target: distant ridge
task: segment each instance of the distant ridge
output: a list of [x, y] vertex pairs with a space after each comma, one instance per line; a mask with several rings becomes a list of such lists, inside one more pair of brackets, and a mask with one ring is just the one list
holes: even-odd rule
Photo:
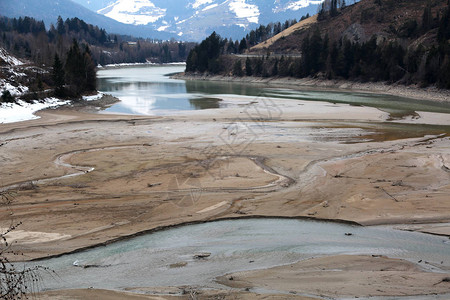
[[43, 20], [48, 28], [52, 24], [56, 24], [57, 18], [60, 15], [64, 20], [68, 18], [78, 17], [86, 22], [100, 27], [104, 29], [109, 33], [114, 33], [134, 36], [139, 37], [161, 39], [169, 39], [175, 36], [171, 34], [157, 31], [145, 26], [134, 26], [121, 23], [112, 19], [96, 13], [75, 2], [68, 0], [0, 0], [0, 15], [12, 18], [15, 18], [27, 16], [32, 17], [38, 20]]
[[[125, 24], [142, 25], [162, 33], [169, 33], [176, 36], [180, 39], [190, 41], [199, 41], [210, 35], [214, 31], [225, 38], [241, 39], [253, 29], [257, 28], [260, 24], [266, 25], [270, 23], [283, 22], [287, 20], [298, 19], [307, 14], [313, 15], [317, 12], [317, 8], [323, 0], [204, 0], [114, 0], [107, 1], [103, 0], [91, 1], [85, 0], [73, 0], [73, 1]], [[351, 3], [356, 0], [346, 0]], [[99, 4], [103, 2], [103, 7]]]

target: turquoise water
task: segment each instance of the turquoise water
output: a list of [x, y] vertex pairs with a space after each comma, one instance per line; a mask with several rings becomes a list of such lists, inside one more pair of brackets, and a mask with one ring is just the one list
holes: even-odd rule
[[[422, 261], [422, 267], [438, 271], [440, 266], [450, 266], [450, 239], [418, 233], [399, 231], [383, 227], [364, 227], [326, 222], [286, 219], [241, 219], [229, 221], [219, 221], [194, 225], [189, 225], [145, 235], [127, 240], [85, 251], [39, 262], [55, 271], [59, 276], [54, 280], [44, 280], [45, 288], [53, 289], [94, 287], [95, 288], [118, 289], [125, 287], [177, 286], [186, 285], [209, 287], [218, 287], [213, 279], [227, 273], [245, 270], [267, 268], [291, 263], [312, 257], [345, 254], [384, 255], [395, 258], [400, 258], [416, 262]], [[212, 256], [203, 260], [193, 259], [194, 253], [209, 252]], [[183, 267], [170, 267], [178, 263], [188, 263]], [[90, 266], [89, 268], [75, 267], [74, 262], [80, 266]], [[424, 262], [435, 263], [438, 267], [434, 267]]]

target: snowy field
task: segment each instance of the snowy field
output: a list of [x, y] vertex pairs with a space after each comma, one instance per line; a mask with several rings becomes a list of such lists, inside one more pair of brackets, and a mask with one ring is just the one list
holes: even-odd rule
[[38, 118], [34, 113], [40, 110], [48, 108], [52, 108], [70, 103], [70, 101], [66, 100], [62, 100], [55, 98], [48, 98], [43, 101], [36, 101], [33, 103], [29, 103], [20, 100], [16, 103], [0, 103], [0, 124], [5, 123], [10, 123], [24, 121]]

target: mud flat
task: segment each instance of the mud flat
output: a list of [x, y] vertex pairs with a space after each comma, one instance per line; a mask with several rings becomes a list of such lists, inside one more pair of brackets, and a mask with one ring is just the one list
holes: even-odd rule
[[[259, 216], [301, 217], [350, 221], [365, 225], [421, 224], [407, 229], [449, 235], [450, 209], [450, 140], [447, 136], [449, 123], [447, 114], [435, 114], [429, 126], [426, 117], [405, 118], [400, 122], [389, 121], [389, 114], [373, 108], [327, 103], [273, 99], [272, 106], [244, 97], [223, 97], [227, 108], [177, 113], [164, 117], [144, 117], [94, 114], [71, 110], [44, 111], [40, 113], [41, 119], [0, 126], [0, 189], [14, 192], [14, 203], [0, 209], [0, 227], [7, 227], [12, 222], [21, 221], [20, 231], [7, 237], [16, 241], [15, 249], [25, 254], [19, 259], [28, 260], [57, 255], [108, 243], [141, 233], [182, 224], [228, 218]], [[438, 275], [411, 262], [380, 258], [345, 256], [308, 261], [253, 273], [237, 273], [233, 291], [226, 290], [225, 300], [236, 296], [250, 299], [271, 298], [270, 288], [285, 280], [284, 288], [289, 298], [308, 299], [308, 294], [315, 297], [387, 295], [424, 295], [449, 292], [448, 270]], [[128, 297], [157, 299], [188, 298], [190, 293], [167, 296], [168, 290], [158, 295], [130, 295], [123, 292], [82, 290], [47, 292], [46, 297], [57, 299], [67, 297], [76, 299], [95, 294], [101, 299]], [[207, 299], [222, 295], [224, 291], [202, 291], [200, 286], [199, 292]], [[375, 286], [358, 289], [359, 282], [374, 277]], [[341, 279], [346, 288], [337, 285], [325, 290], [324, 283]], [[293, 279], [299, 271], [307, 285], [296, 285]], [[401, 277], [403, 282], [395, 290], [391, 284]], [[410, 287], [420, 283], [420, 292]], [[335, 273], [337, 261], [342, 272]], [[316, 268], [322, 268], [317, 274], [311, 274]], [[280, 281], [269, 279], [278, 276]]]

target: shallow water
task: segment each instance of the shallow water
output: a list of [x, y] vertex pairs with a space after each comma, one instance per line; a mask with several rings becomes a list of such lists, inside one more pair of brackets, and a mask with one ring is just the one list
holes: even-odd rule
[[[398, 231], [384, 227], [373, 227], [369, 228], [328, 222], [286, 219], [240, 219], [189, 225], [145, 235], [78, 253], [38, 262], [56, 271], [58, 277], [52, 280], [43, 280], [46, 289], [78, 288], [95, 288], [118, 289], [125, 287], [179, 286], [186, 285], [209, 287], [218, 287], [213, 279], [224, 274], [243, 270], [258, 269], [287, 264], [313, 257], [329, 255], [350, 254], [385, 255], [417, 262], [422, 259], [421, 267], [438, 271], [440, 269], [424, 262], [434, 263], [438, 266], [450, 266], [450, 239], [418, 233]], [[208, 252], [212, 255], [206, 259], [194, 259], [193, 255], [200, 252]], [[75, 267], [74, 262], [81, 266], [94, 266], [89, 268]], [[174, 267], [178, 263], [188, 263], [183, 267]], [[345, 233], [352, 233], [351, 237]]]
[[98, 84], [97, 89], [102, 92], [111, 94], [122, 101], [105, 110], [108, 112], [141, 115], [150, 115], [161, 114], [169, 110], [189, 110], [211, 108], [219, 108], [219, 100], [200, 94], [189, 92], [184, 81], [171, 79], [166, 74], [180, 72], [184, 70], [184, 66], [174, 65], [167, 65], [163, 66], [143, 66], [119, 68], [107, 69], [99, 70], [97, 74], [98, 78]]
[[270, 97], [296, 100], [323, 101], [334, 103], [345, 103], [375, 107], [387, 112], [394, 118], [400, 118], [407, 115], [414, 115], [414, 111], [424, 111], [450, 113], [450, 104], [427, 101], [420, 101], [394, 96], [350, 92], [314, 90], [310, 88], [303, 90], [298, 90], [268, 87], [264, 85], [259, 85], [242, 83], [198, 81], [188, 81], [171, 79], [167, 74], [183, 72], [185, 67], [181, 65], [153, 65], [149, 66], [142, 66], [115, 68], [99, 70], [97, 74], [98, 78], [98, 90], [115, 96], [123, 101], [105, 110], [114, 113], [122, 113], [142, 115], [154, 115], [163, 114], [175, 110], [190, 110], [214, 108], [220, 108], [220, 95], [228, 95], [251, 96], [257, 99], [264, 97]]

